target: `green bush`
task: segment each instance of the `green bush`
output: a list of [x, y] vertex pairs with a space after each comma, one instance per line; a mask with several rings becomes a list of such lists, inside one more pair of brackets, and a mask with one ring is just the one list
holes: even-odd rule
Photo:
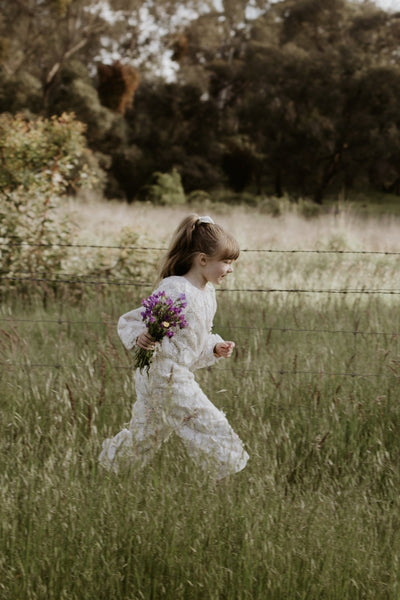
[[15, 113], [19, 111], [30, 112], [35, 113], [40, 111], [43, 105], [43, 91], [41, 82], [28, 71], [22, 70], [14, 75], [10, 75], [0, 68], [0, 112], [9, 111]]
[[[74, 115], [66, 114], [49, 119], [37, 118], [30, 120], [21, 115], [1, 114], [0, 119], [0, 144], [2, 160], [2, 167], [0, 173], [0, 268], [4, 277], [14, 277], [18, 275], [31, 275], [50, 271], [55, 272], [61, 269], [66, 244], [70, 241], [71, 231], [70, 223], [56, 218], [55, 211], [58, 205], [60, 196], [78, 188], [93, 186], [96, 182], [96, 161], [87, 149], [84, 134], [84, 125], [74, 119]], [[8, 284], [10, 280], [2, 279]], [[5, 285], [1, 285], [0, 289], [4, 289]]]
[[169, 205], [184, 204], [186, 199], [180, 175], [176, 169], [173, 169], [171, 173], [167, 173], [155, 172], [152, 177], [152, 182], [141, 189], [139, 193], [139, 199], [150, 202], [157, 205]]
[[187, 200], [189, 204], [199, 203], [204, 204], [210, 204], [212, 200], [210, 194], [207, 192], [203, 190], [193, 190], [193, 191], [189, 193]]
[[323, 212], [321, 206], [312, 201], [308, 199], [304, 199], [300, 198], [297, 205], [298, 211], [301, 216], [307, 219], [311, 219], [320, 216]]
[[260, 213], [269, 215], [274, 217], [278, 217], [282, 214], [282, 210], [281, 201], [283, 200], [274, 196], [270, 196], [272, 197], [267, 197], [262, 199], [259, 204]]

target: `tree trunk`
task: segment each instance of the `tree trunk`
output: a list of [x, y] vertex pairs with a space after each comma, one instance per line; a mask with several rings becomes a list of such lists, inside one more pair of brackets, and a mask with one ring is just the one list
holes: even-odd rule
[[325, 169], [323, 174], [322, 179], [316, 190], [314, 194], [314, 200], [317, 204], [321, 205], [327, 188], [333, 179], [336, 174], [338, 170], [338, 166], [340, 162], [342, 156], [341, 152], [337, 152], [329, 163]]
[[282, 181], [282, 175], [281, 170], [282, 169], [278, 168], [275, 173], [275, 193], [276, 197], [280, 198], [283, 196]]

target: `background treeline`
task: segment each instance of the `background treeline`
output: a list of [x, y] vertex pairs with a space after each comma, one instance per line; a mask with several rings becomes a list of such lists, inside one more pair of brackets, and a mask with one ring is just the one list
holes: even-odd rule
[[[111, 12], [93, 0], [0, 0], [0, 111], [47, 117], [72, 111], [86, 126], [87, 142], [99, 167], [99, 178], [108, 197], [151, 199], [159, 173], [180, 175], [186, 195], [200, 190], [211, 192], [223, 188], [235, 193], [270, 194], [308, 197], [320, 204], [328, 194], [368, 188], [400, 195], [400, 13], [388, 13], [368, 2], [358, 3], [345, 0], [285, 0], [272, 4], [264, 1], [224, 0], [220, 11], [210, 2], [165, 0], [149, 3], [144, 0], [114, 0]], [[166, 77], [165, 60], [174, 76]]]

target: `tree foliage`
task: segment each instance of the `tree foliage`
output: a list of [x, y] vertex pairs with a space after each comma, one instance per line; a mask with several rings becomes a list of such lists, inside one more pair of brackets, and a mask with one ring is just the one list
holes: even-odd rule
[[[108, 15], [96, 0], [0, 0], [0, 111], [15, 112], [24, 109], [48, 116], [72, 110], [87, 126], [87, 139], [107, 175], [107, 194], [132, 199], [151, 181], [155, 172], [170, 173], [175, 168], [179, 172], [186, 192], [228, 185], [236, 191], [247, 190], [310, 197], [320, 203], [328, 192], [368, 186], [400, 194], [399, 132], [400, 128], [399, 82], [400, 78], [400, 56], [398, 48], [400, 14], [385, 12], [369, 2], [355, 3], [348, 0], [283, 0], [272, 4], [264, 0], [224, 0], [216, 5], [210, 0], [184, 3], [178, 0], [115, 0]], [[160, 65], [167, 59], [175, 65], [176, 81], [167, 83], [160, 74]], [[105, 50], [112, 51], [112, 58], [104, 63]]]

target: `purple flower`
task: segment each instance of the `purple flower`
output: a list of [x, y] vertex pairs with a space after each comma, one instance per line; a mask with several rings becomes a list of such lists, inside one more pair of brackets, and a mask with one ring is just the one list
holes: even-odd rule
[[[185, 294], [181, 294], [175, 301], [171, 298], [166, 296], [165, 291], [157, 292], [142, 300], [142, 305], [145, 309], [140, 313], [143, 320], [147, 327], [149, 334], [157, 341], [161, 341], [165, 335], [170, 339], [174, 336], [174, 328], [182, 329], [188, 326], [183, 310], [187, 305]], [[135, 367], [141, 369], [148, 368], [151, 362], [153, 351], [147, 351], [137, 347], [135, 353]]]

